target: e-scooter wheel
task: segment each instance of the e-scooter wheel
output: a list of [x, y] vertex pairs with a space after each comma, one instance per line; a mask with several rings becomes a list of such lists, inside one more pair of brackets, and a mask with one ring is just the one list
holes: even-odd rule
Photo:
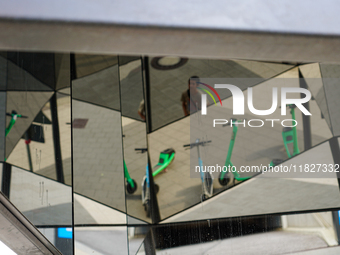
[[129, 194], [133, 194], [137, 189], [137, 184], [132, 178], [132, 181], [134, 185], [133, 189], [131, 185], [128, 181], [127, 184], [126, 188], [128, 193]]
[[205, 189], [208, 195], [208, 197], [212, 196], [213, 194], [213, 178], [211, 174], [212, 173], [206, 172], [204, 176]]
[[221, 177], [222, 171], [219, 176], [218, 180], [220, 184], [220, 185], [225, 186], [229, 183], [230, 179], [227, 175], [227, 174], [226, 172], [224, 176], [222, 180]]
[[157, 194], [159, 191], [159, 185], [157, 184], [155, 184], [155, 193]]
[[208, 199], [208, 196], [206, 194], [202, 194], [201, 197], [201, 201], [204, 201]]
[[273, 159], [271, 163], [273, 166], [276, 166], [282, 163], [284, 160], [280, 159]]

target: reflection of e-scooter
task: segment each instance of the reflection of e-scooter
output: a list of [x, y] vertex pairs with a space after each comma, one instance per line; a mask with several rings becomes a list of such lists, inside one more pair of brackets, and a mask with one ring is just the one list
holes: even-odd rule
[[[165, 150], [160, 153], [159, 160], [158, 162], [153, 168], [152, 176], [154, 177], [167, 168], [172, 162], [175, 156], [175, 152], [174, 149], [170, 148]], [[150, 218], [150, 188], [149, 173], [148, 169], [149, 165], [147, 165], [146, 168], [146, 174], [143, 179], [142, 184], [142, 203], [146, 212], [146, 216]], [[136, 149], [134, 150], [141, 151], [142, 154], [148, 150], [143, 148], [144, 149]], [[159, 185], [155, 184], [155, 188], [156, 192], [157, 193], [159, 189]]]
[[232, 125], [233, 129], [230, 142], [229, 145], [227, 157], [225, 163], [225, 167], [227, 168], [223, 170], [220, 174], [218, 179], [219, 183], [223, 186], [225, 186], [229, 183], [230, 177], [229, 178], [227, 172], [232, 172], [233, 176], [234, 176], [234, 180], [241, 181], [247, 180], [247, 179], [251, 178], [250, 176], [242, 177], [241, 177], [237, 171], [235, 166], [232, 164], [231, 159], [233, 149], [235, 142], [238, 129], [237, 123], [243, 121], [241, 120], [231, 119], [230, 124], [222, 125], [224, 126], [228, 126]]
[[[290, 112], [292, 117], [292, 127], [284, 127], [282, 133], [282, 134], [284, 145], [289, 159], [290, 158], [300, 153], [298, 146], [297, 132], [296, 125], [295, 110], [296, 106], [295, 104], [291, 104], [286, 106], [290, 108]], [[293, 143], [293, 154], [290, 153], [288, 146], [289, 143]]]
[[11, 117], [11, 119], [8, 126], [6, 128], [5, 132], [5, 136], [9, 135], [7, 134], [9, 133], [16, 122], [17, 118], [27, 118], [27, 116], [22, 116], [24, 115], [17, 114], [17, 112], [13, 110], [11, 113], [6, 113], [6, 115]]
[[[282, 135], [285, 149], [288, 156], [289, 159], [293, 156], [297, 155], [301, 152], [300, 151], [298, 147], [298, 143], [296, 125], [295, 111], [296, 105], [294, 104], [290, 104], [286, 106], [290, 109], [290, 113], [292, 117], [292, 127], [284, 127], [282, 131]], [[272, 160], [269, 166], [275, 166], [280, 164], [285, 160], [279, 159], [275, 159], [273, 160]], [[290, 153], [288, 146], [289, 143], [293, 143], [293, 154]]]
[[133, 194], [137, 189], [137, 184], [134, 179], [131, 178], [128, 171], [125, 161], [124, 159], [124, 173], [126, 180], [126, 187], [128, 194]]
[[190, 147], [190, 149], [194, 147], [197, 147], [198, 158], [200, 173], [202, 184], [202, 191], [201, 200], [203, 201], [209, 198], [213, 195], [213, 176], [210, 171], [206, 170], [204, 171], [203, 163], [201, 157], [200, 158], [200, 153], [199, 146], [205, 146], [206, 143], [210, 143], [211, 141], [212, 140], [206, 141], [201, 141], [201, 143], [199, 139], [196, 139], [195, 143], [194, 143], [183, 145], [183, 147]]
[[[282, 135], [285, 149], [288, 156], [288, 158], [290, 158], [300, 153], [300, 151], [298, 147], [298, 143], [296, 125], [295, 111], [296, 105], [294, 104], [290, 104], [285, 107], [291, 108], [290, 109], [290, 113], [292, 117], [292, 127], [284, 127], [282, 131]], [[273, 167], [282, 163], [285, 160], [279, 159], [274, 159], [270, 162], [269, 167]], [[293, 154], [290, 153], [288, 146], [289, 143], [293, 143]]]
[[[5, 137], [7, 137], [7, 136], [16, 122], [17, 118], [29, 118], [26, 116], [24, 116], [16, 113], [18, 112], [15, 111], [13, 109], [11, 113], [6, 113], [6, 116], [10, 116], [11, 118], [11, 119], [8, 125], [5, 130]], [[27, 149], [27, 150], [29, 157], [30, 170], [32, 171], [32, 165], [30, 156], [30, 152], [29, 148], [30, 138], [29, 140], [26, 136], [26, 141], [25, 141], [28, 148]], [[6, 162], [6, 157], [5, 160]]]
[[[123, 160], [124, 168], [124, 175], [126, 179], [126, 189], [128, 193], [129, 194], [133, 194], [137, 189], [137, 184], [134, 179], [131, 178], [129, 174], [128, 169], [126, 165], [125, 160]], [[125, 135], [122, 136], [125, 137]]]

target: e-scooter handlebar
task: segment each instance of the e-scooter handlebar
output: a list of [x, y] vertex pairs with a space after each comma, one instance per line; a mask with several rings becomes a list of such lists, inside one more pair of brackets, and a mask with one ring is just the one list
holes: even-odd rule
[[205, 146], [206, 143], [210, 143], [212, 141], [210, 140], [206, 141], [196, 142], [195, 143], [187, 144], [183, 145], [183, 147], [188, 147], [192, 148], [196, 146]]
[[[296, 105], [294, 104], [287, 104], [286, 107], [291, 109], [296, 108]], [[281, 106], [278, 107], [281, 108]]]
[[145, 148], [135, 148], [135, 151], [140, 151], [138, 152], [143, 153], [147, 151], [149, 149]]
[[6, 116], [8, 116], [12, 117], [16, 115], [18, 118], [27, 118], [29, 117], [22, 115], [16, 113], [18, 112], [12, 111], [12, 113], [6, 113]]

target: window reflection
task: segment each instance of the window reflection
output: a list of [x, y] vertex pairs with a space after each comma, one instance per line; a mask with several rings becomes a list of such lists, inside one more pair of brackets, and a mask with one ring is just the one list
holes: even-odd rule
[[[335, 173], [325, 178], [308, 178], [302, 174], [299, 179], [285, 176], [279, 178], [255, 173], [248, 174], [214, 173], [209, 183], [201, 179], [199, 172], [193, 173], [200, 162], [204, 165], [266, 166], [275, 161], [283, 166], [310, 163], [333, 164], [337, 157], [329, 139], [338, 134], [337, 123], [338, 66], [317, 63], [296, 67], [292, 65], [240, 60], [216, 60], [161, 56], [149, 58], [148, 66], [143, 66], [143, 57], [137, 56], [4, 52], [0, 54], [0, 133], [0, 176], [1, 190], [32, 223], [64, 254], [73, 254], [70, 230], [74, 226], [76, 252], [89, 252], [112, 253], [113, 244], [118, 254], [136, 253], [181, 254], [203, 249], [211, 253], [229, 250], [234, 253], [257, 250], [256, 242], [268, 253], [277, 253], [277, 245], [284, 244], [285, 253], [322, 248], [337, 244], [337, 235], [331, 230], [338, 225], [337, 211], [316, 214], [294, 215], [300, 211], [330, 210], [339, 207], [338, 179]], [[260, 129], [221, 127], [212, 128], [211, 121], [219, 116], [229, 120], [233, 117], [233, 98], [229, 90], [217, 91], [221, 102], [217, 102], [214, 92], [207, 100], [207, 116], [201, 116], [201, 96], [209, 90], [209, 84], [224, 83], [236, 84], [247, 98], [249, 86], [254, 88], [254, 108], [267, 110], [271, 104], [271, 90], [275, 87], [300, 87], [299, 74], [303, 76], [313, 96], [309, 103], [311, 128], [310, 138], [306, 137], [306, 129], [301, 125], [294, 129], [284, 130], [280, 125]], [[304, 119], [300, 111], [290, 107], [286, 116], [303, 124]], [[243, 117], [246, 122], [256, 117], [247, 108]], [[269, 118], [277, 119], [281, 117], [278, 109]], [[182, 145], [201, 143], [202, 147], [192, 146], [191, 150]], [[146, 98], [144, 94], [149, 87], [152, 98]], [[306, 138], [311, 140], [312, 148], [306, 147]], [[311, 227], [317, 234], [304, 234]], [[156, 185], [153, 190], [149, 183], [152, 178]], [[256, 116], [257, 121], [266, 121], [263, 117]], [[152, 177], [148, 177], [147, 169], [151, 169]], [[155, 191], [155, 196], [151, 196], [151, 190]], [[161, 218], [154, 217], [157, 212]]]

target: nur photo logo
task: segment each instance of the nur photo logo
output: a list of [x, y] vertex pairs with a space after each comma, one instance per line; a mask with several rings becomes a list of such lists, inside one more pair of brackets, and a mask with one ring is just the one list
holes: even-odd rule
[[[289, 87], [284, 87], [280, 88], [280, 107], [278, 100], [279, 96], [278, 94], [279, 88], [273, 86], [271, 93], [271, 97], [267, 100], [272, 102], [270, 109], [256, 109], [254, 106], [254, 102], [257, 98], [254, 98], [253, 87], [247, 87], [247, 106], [249, 111], [253, 114], [259, 116], [267, 116], [273, 114], [279, 106], [281, 109], [281, 116], [287, 116], [287, 108], [293, 109], [297, 108], [305, 115], [311, 115], [311, 113], [307, 110], [303, 104], [308, 102], [311, 98], [311, 94], [309, 90], [303, 88]], [[245, 115], [245, 97], [243, 91], [237, 86], [230, 84], [215, 84], [214, 87], [202, 82], [197, 82], [197, 83], [206, 87], [206, 88], [197, 88], [206, 93], [201, 95], [201, 115], [207, 115], [207, 93], [213, 100], [216, 106], [217, 105], [216, 101], [212, 93], [207, 89], [210, 89], [217, 97], [221, 106], [223, 106], [220, 96], [215, 89], [228, 89], [232, 96], [232, 105], [233, 115], [237, 116], [241, 116]], [[247, 123], [249, 127], [262, 127], [265, 122], [270, 122], [272, 127], [274, 127], [274, 122], [280, 121], [283, 127], [293, 127], [297, 125], [297, 121], [294, 117], [293, 119], [286, 119], [282, 120], [278, 119], [251, 119], [247, 121], [237, 122], [237, 125], [241, 125], [246, 126]], [[213, 119], [213, 128], [217, 125], [226, 125], [229, 121], [229, 119]], [[292, 98], [291, 94], [304, 95], [302, 98]], [[231, 127], [233, 124], [231, 121]]]

